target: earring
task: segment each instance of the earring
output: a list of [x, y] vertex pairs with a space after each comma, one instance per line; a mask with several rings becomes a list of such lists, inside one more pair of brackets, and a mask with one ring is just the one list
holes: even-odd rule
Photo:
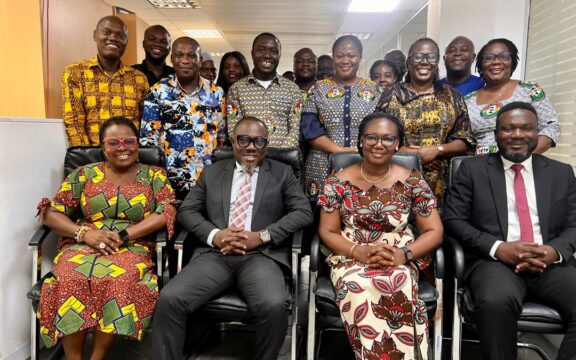
[[363, 145], [362, 144], [361, 142], [359, 145], [359, 146], [361, 149]]
[[399, 149], [398, 145], [397, 147], [396, 145], [395, 151], [397, 152]]

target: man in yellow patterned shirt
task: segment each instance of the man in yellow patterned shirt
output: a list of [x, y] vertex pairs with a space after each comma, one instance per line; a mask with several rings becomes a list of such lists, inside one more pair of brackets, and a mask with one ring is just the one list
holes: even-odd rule
[[99, 21], [92, 37], [97, 44], [98, 56], [69, 65], [65, 68], [62, 81], [63, 114], [65, 126], [70, 146], [87, 145], [99, 145], [98, 133], [101, 125], [104, 121], [113, 116], [123, 116], [133, 121], [138, 129], [144, 98], [150, 89], [145, 75], [130, 67], [123, 65], [120, 59], [126, 48], [128, 40], [128, 29], [120, 18], [113, 16], [106, 16]]

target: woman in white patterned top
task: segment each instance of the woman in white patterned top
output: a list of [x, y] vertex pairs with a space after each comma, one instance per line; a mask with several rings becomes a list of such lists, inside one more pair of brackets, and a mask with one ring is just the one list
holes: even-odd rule
[[540, 154], [555, 146], [560, 134], [560, 130], [557, 114], [550, 100], [545, 94], [544, 90], [536, 82], [522, 81], [511, 79], [512, 74], [516, 68], [519, 60], [517, 47], [509, 40], [500, 38], [491, 40], [482, 47], [476, 60], [476, 68], [481, 77], [485, 80], [486, 84], [483, 88], [467, 95], [464, 99], [466, 103], [470, 119], [472, 132], [477, 140], [476, 154], [479, 155], [498, 151], [494, 134], [497, 114], [500, 108], [511, 102], [520, 101], [532, 104], [538, 113], [538, 145], [534, 152]]

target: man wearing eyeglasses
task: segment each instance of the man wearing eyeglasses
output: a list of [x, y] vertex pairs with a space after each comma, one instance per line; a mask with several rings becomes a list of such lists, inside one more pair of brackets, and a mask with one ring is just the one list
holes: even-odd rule
[[464, 96], [483, 87], [485, 83], [483, 79], [477, 76], [471, 74], [471, 68], [476, 56], [474, 49], [474, 45], [471, 40], [463, 36], [458, 36], [449, 43], [445, 50], [444, 60], [447, 76], [439, 81], [442, 83], [450, 85], [460, 92], [461, 95]]
[[181, 37], [174, 42], [171, 57], [175, 73], [163, 79], [153, 86], [145, 99], [140, 132], [140, 141], [142, 145], [156, 145], [164, 149], [166, 155], [168, 176], [178, 199], [183, 199], [187, 193], [194, 185], [205, 165], [210, 164], [212, 151], [217, 147], [218, 139], [226, 135], [225, 123], [222, 113], [223, 90], [200, 76], [201, 47], [193, 38]]
[[206, 167], [195, 185], [188, 194], [179, 210], [178, 221], [206, 246], [196, 250], [190, 262], [162, 291], [156, 308], [153, 338], [153, 359], [182, 359], [187, 317], [206, 303], [232, 286], [236, 287], [245, 299], [252, 314], [256, 333], [255, 359], [276, 359], [285, 337], [288, 324], [289, 298], [285, 288], [284, 275], [291, 269], [289, 258], [292, 234], [310, 223], [312, 219], [310, 207], [301, 187], [290, 166], [265, 158], [269, 134], [265, 124], [256, 118], [244, 118], [238, 122], [231, 137], [234, 159], [224, 160]]

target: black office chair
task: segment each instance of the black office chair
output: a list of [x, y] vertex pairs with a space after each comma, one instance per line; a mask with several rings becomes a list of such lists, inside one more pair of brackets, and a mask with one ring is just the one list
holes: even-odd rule
[[[32, 303], [31, 336], [31, 360], [37, 359], [40, 347], [39, 324], [36, 315], [40, 299], [42, 283], [45, 278], [53, 276], [50, 272], [42, 277], [41, 271], [42, 251], [43, 242], [53, 231], [46, 226], [42, 225], [33, 236], [29, 243], [29, 247], [32, 252], [33, 259], [32, 264], [32, 284], [34, 284], [27, 294]], [[99, 146], [76, 146], [68, 148], [64, 162], [64, 177], [78, 167], [92, 163], [103, 161], [103, 155]], [[164, 168], [166, 163], [165, 156], [160, 148], [155, 146], [151, 147], [139, 147], [139, 161], [144, 164], [156, 166]], [[158, 277], [158, 284], [161, 288], [163, 279], [163, 269], [167, 267], [163, 262], [162, 252], [163, 248], [166, 244], [166, 230], [156, 233], [156, 250], [157, 254], [156, 265], [156, 270]]]
[[[220, 323], [227, 323], [234, 322], [249, 323], [252, 316], [245, 301], [234, 286], [207, 303], [194, 314], [198, 316], [213, 319]], [[291, 360], [296, 359], [297, 354], [298, 334], [297, 330], [299, 325], [297, 305], [298, 301], [298, 280], [300, 269], [300, 259], [302, 251], [303, 231], [300, 230], [293, 235], [291, 260], [292, 266], [291, 279], [287, 279], [286, 285], [289, 295], [291, 293], [289, 326], [291, 326]], [[293, 149], [279, 149], [269, 148], [265, 157], [282, 162], [291, 166], [298, 180], [303, 181], [302, 171], [303, 163], [300, 151]], [[184, 241], [193, 241], [199, 244], [197, 240], [192, 238], [187, 230], [183, 229], [175, 240], [175, 247], [178, 251], [178, 272], [182, 269], [184, 257]], [[219, 148], [214, 151], [212, 157], [213, 163], [234, 157], [231, 148]]]
[[[472, 295], [469, 288], [464, 283], [464, 275], [465, 263], [464, 250], [458, 241], [448, 236], [446, 237], [447, 243], [447, 250], [451, 251], [454, 258], [455, 275], [454, 284], [455, 291], [454, 298], [453, 332], [452, 339], [452, 359], [460, 360], [461, 354], [461, 341], [478, 343], [478, 340], [467, 339], [463, 339], [462, 334], [462, 326], [465, 325], [473, 329], [475, 327], [472, 315], [474, 312], [474, 303]], [[522, 312], [518, 321], [518, 331], [522, 332], [552, 334], [563, 334], [565, 330], [561, 317], [557, 311], [547, 306], [537, 303], [527, 302], [523, 304]], [[463, 160], [470, 156], [460, 156], [451, 159], [449, 173], [449, 185], [453, 184], [453, 180], [457, 175], [458, 169]], [[536, 344], [521, 342], [516, 344], [520, 348], [528, 348], [534, 350], [544, 359], [551, 359], [542, 348]]]
[[[319, 358], [323, 335], [327, 333], [345, 331], [340, 315], [340, 311], [335, 302], [336, 294], [330, 279], [328, 266], [324, 261], [329, 251], [321, 245], [321, 241], [317, 233], [312, 240], [310, 259], [310, 288], [314, 290], [310, 294], [308, 325], [307, 359], [311, 360]], [[444, 254], [441, 247], [434, 252], [435, 278], [435, 288], [424, 276], [420, 276], [419, 285], [419, 296], [425, 302], [429, 319], [433, 319], [433, 336], [431, 336], [430, 347], [434, 349], [434, 359], [440, 360], [442, 343], [442, 315], [443, 311], [442, 290], [442, 279], [444, 275]], [[330, 156], [329, 161], [330, 172], [344, 168], [362, 160], [361, 154], [355, 153], [337, 153]], [[395, 154], [392, 159], [394, 163], [410, 169], [415, 168], [421, 171], [422, 167], [419, 156], [411, 154]]]

